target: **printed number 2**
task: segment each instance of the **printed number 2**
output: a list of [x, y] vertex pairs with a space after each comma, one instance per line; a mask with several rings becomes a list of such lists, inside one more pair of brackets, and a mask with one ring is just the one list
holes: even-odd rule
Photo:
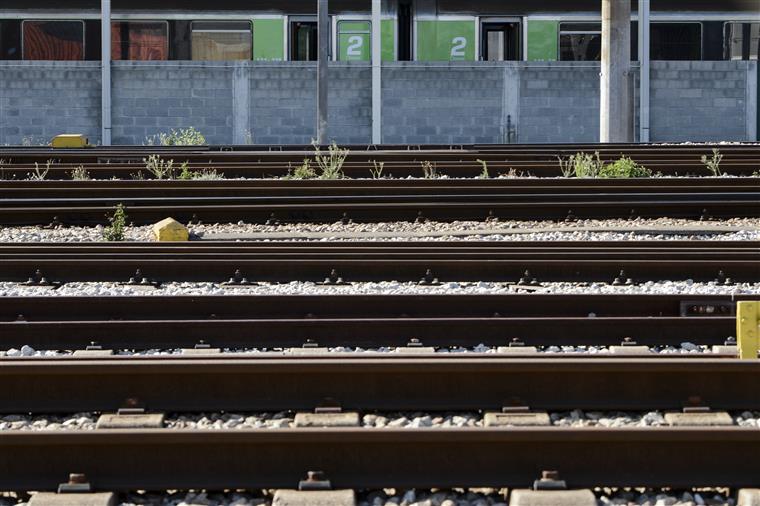
[[467, 38], [459, 36], [461, 37], [454, 37], [452, 40], [451, 59], [465, 59], [465, 50], [467, 43]]
[[362, 55], [363, 37], [356, 35], [348, 37], [347, 57], [351, 58], [352, 57], [361, 58]]

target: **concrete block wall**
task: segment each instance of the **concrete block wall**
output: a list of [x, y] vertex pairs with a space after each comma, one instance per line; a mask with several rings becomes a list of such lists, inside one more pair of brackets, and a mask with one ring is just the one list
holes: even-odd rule
[[600, 83], [599, 72], [601, 66], [592, 62], [538, 62], [521, 64], [520, 69], [520, 108], [518, 130], [518, 141], [522, 143], [581, 143], [598, 142], [599, 137]]
[[757, 62], [735, 61], [707, 61], [685, 62], [676, 61], [672, 62], [652, 62], [650, 88], [651, 92], [650, 117], [651, 140], [656, 141], [700, 141], [745, 140], [753, 129], [751, 124], [756, 122], [757, 100], [756, 86]]
[[148, 62], [114, 62], [112, 74], [112, 143], [117, 144], [143, 144], [149, 136], [175, 128], [192, 126], [203, 133], [209, 143], [231, 143], [233, 133], [232, 116], [232, 75], [235, 62], [163, 62], [159, 64]]
[[[507, 141], [508, 125], [513, 125], [517, 143], [597, 142], [599, 123], [599, 64], [584, 62], [394, 62], [383, 65], [382, 129], [384, 143], [428, 144], [499, 143]], [[149, 136], [175, 128], [193, 126], [202, 132], [210, 143], [307, 144], [316, 136], [316, 66], [314, 62], [113, 62], [112, 136], [114, 144], [143, 144]], [[653, 62], [651, 88], [651, 141], [755, 140], [757, 135], [757, 62]], [[41, 144], [60, 132], [84, 133], [96, 144], [100, 139], [100, 71], [99, 62], [0, 62], [0, 144]], [[330, 70], [329, 137], [342, 144], [363, 144], [371, 142], [371, 69], [366, 63], [332, 63]]]
[[101, 134], [100, 128], [101, 114], [100, 103], [101, 95], [99, 62], [45, 62], [23, 61], [0, 61], [0, 145], [37, 145], [48, 142], [55, 135], [66, 131], [85, 134], [94, 142], [98, 142]]
[[[251, 105], [250, 120], [251, 141], [258, 144], [309, 144], [316, 136], [316, 62], [255, 62], [251, 65], [250, 82]], [[361, 144], [371, 142], [372, 109], [371, 96], [371, 69], [366, 63], [332, 63], [329, 73], [330, 84], [328, 99], [328, 137], [346, 144]]]
[[505, 140], [504, 113], [504, 93], [505, 83], [503, 66], [487, 64], [432, 62], [398, 62], [383, 65], [382, 106], [383, 142], [394, 144], [422, 144], [499, 143]]

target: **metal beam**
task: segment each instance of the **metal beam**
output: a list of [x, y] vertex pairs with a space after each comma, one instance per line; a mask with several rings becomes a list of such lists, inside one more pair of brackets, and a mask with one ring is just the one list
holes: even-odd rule
[[371, 37], [372, 59], [372, 143], [377, 145], [382, 143], [382, 70], [381, 63], [382, 56], [381, 39], [381, 0], [372, 0], [372, 30]]
[[327, 142], [328, 118], [328, 71], [329, 49], [329, 32], [330, 28], [328, 8], [328, 0], [318, 0], [318, 56], [317, 85], [318, 94], [317, 109], [317, 143], [324, 146]]
[[111, 140], [112, 125], [111, 116], [111, 0], [101, 0], [101, 45], [102, 49], [101, 60], [101, 125], [102, 129], [101, 136], [101, 144], [105, 146], [111, 146]]
[[639, 0], [638, 7], [638, 51], [640, 67], [639, 129], [639, 142], [650, 142], [650, 0]]
[[631, 87], [629, 83], [630, 65], [630, 0], [602, 0], [602, 52], [600, 93], [600, 143], [629, 142], [632, 122], [631, 117], [630, 99]]

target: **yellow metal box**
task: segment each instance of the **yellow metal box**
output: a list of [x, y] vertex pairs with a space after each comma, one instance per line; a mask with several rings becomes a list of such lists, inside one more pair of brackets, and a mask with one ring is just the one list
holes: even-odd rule
[[52, 139], [51, 144], [52, 148], [84, 148], [88, 146], [88, 141], [87, 137], [81, 134], [63, 134], [57, 136]]

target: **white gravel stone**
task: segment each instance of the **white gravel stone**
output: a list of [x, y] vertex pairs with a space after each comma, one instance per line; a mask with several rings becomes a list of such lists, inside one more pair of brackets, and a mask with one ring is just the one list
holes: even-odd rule
[[602, 506], [696, 506], [700, 505], [721, 506], [735, 506], [736, 501], [726, 493], [713, 490], [687, 491], [680, 492], [670, 491], [646, 490], [642, 491], [622, 490], [613, 491], [605, 490], [597, 490], [598, 504]]
[[123, 494], [120, 506], [267, 506], [271, 504], [271, 498], [252, 494], [237, 492], [220, 493], [202, 492], [175, 492], [163, 494], [152, 493], [130, 494]]
[[0, 282], [0, 297], [12, 297], [35, 296], [39, 297], [74, 296], [124, 296], [229, 295], [344, 295], [351, 294], [374, 295], [415, 295], [536, 293], [547, 294], [672, 294], [685, 295], [723, 295], [760, 294], [760, 283], [740, 283], [725, 285], [712, 282], [664, 281], [649, 281], [641, 284], [616, 286], [609, 283], [543, 282], [540, 286], [527, 288], [510, 284], [490, 282], [447, 282], [440, 286], [421, 286], [416, 283], [392, 281], [352, 283], [348, 285], [327, 286], [314, 283], [297, 281], [281, 284], [265, 283], [253, 286], [237, 287], [224, 287], [217, 283], [203, 282], [199, 283], [181, 282], [166, 283], [156, 290], [145, 290], [113, 282], [79, 282], [67, 283], [55, 290], [39, 287], [29, 287], [10, 282]]
[[14, 430], [31, 431], [54, 430], [74, 431], [75, 430], [93, 430], [96, 428], [97, 416], [91, 413], [75, 413], [77, 414], [67, 416], [63, 415], [10, 415], [0, 416], [0, 430]]
[[[541, 347], [535, 347], [538, 353], [553, 354], [580, 354], [601, 355], [611, 353], [610, 348], [606, 346], [571, 346], [567, 345], [560, 347], [555, 346]], [[6, 351], [0, 350], [0, 357], [3, 353], [9, 357], [57, 357], [73, 355], [75, 350], [34, 350], [26, 345], [20, 350], [13, 348]], [[407, 347], [385, 347], [369, 348], [341, 346], [327, 348], [328, 353], [354, 353], [358, 354], [375, 353], [406, 353], [415, 351]], [[661, 354], [689, 354], [712, 353], [711, 346], [695, 345], [691, 343], [682, 343], [681, 347], [665, 346], [651, 347], [650, 352]], [[439, 354], [499, 354], [499, 346], [487, 346], [482, 343], [472, 348], [458, 347], [437, 347], [434, 351]], [[221, 354], [252, 354], [271, 353], [281, 355], [296, 352], [304, 353], [304, 348], [227, 348], [219, 350]], [[114, 355], [126, 357], [159, 356], [169, 356], [184, 355], [184, 349], [113, 350]]]
[[506, 490], [487, 489], [424, 490], [420, 489], [404, 490], [392, 489], [369, 491], [362, 491], [357, 494], [357, 506], [490, 506], [507, 506]]
[[[424, 223], [404, 222], [357, 223], [291, 223], [274, 226], [240, 222], [191, 225], [190, 232], [197, 237], [206, 237], [218, 234], [279, 234], [294, 235], [310, 233], [321, 234], [336, 234], [336, 237], [326, 236], [322, 241], [353, 240], [401, 241], [410, 239], [401, 234], [424, 234], [418, 240], [453, 241], [461, 240], [478, 241], [605, 241], [678, 240], [690, 239], [701, 240], [760, 240], [760, 218], [735, 218], [712, 222], [669, 218], [627, 220], [622, 219], [604, 220], [580, 220], [572, 222], [555, 221], [501, 221], [493, 223], [481, 221], [428, 222]], [[26, 226], [22, 227], [0, 227], [0, 242], [80, 242], [103, 241], [103, 226], [81, 227], [51, 228]], [[153, 241], [150, 226], [128, 226], [125, 230], [125, 238], [129, 241]], [[701, 233], [689, 232], [689, 228], [701, 230], [718, 226], [742, 229], [725, 233]], [[337, 237], [338, 234], [370, 234], [363, 237], [350, 239]], [[446, 235], [447, 232], [469, 232], [471, 235]], [[376, 235], [400, 233], [396, 238]], [[541, 229], [540, 232], [527, 233], [523, 231]], [[627, 231], [602, 231], [610, 229], [622, 229]], [[668, 233], [657, 231], [667, 227]], [[677, 235], [673, 230], [682, 230]], [[601, 231], [586, 230], [590, 228]]]
[[[169, 413], [165, 418], [165, 428], [171, 430], [228, 430], [283, 429], [294, 428], [295, 412], [283, 412], [243, 413], [212, 412], [208, 413]], [[484, 427], [483, 416], [481, 412], [376, 412], [363, 414], [360, 426], [370, 429], [397, 428], [406, 429], [451, 429]], [[575, 410], [566, 412], [549, 412], [551, 425], [558, 427], [594, 427], [611, 428], [634, 427], [657, 427], [668, 426], [662, 412], [609, 412]], [[52, 430], [94, 430], [98, 416], [94, 413], [77, 413], [70, 415], [43, 415], [11, 414], [0, 417], [0, 430], [22, 430], [29, 431]], [[760, 427], [760, 413], [733, 413], [734, 422], [739, 426]]]

